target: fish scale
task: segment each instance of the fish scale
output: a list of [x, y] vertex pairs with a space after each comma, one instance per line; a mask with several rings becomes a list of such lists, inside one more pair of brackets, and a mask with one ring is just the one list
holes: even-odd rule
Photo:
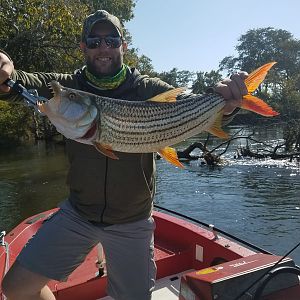
[[[155, 152], [168, 145], [173, 145], [206, 129], [214, 120], [212, 116], [216, 117], [226, 103], [223, 98], [216, 94], [204, 95], [192, 96], [186, 99], [170, 103], [135, 102], [127, 101], [121, 101], [116, 105], [116, 101], [105, 101], [99, 97], [96, 102], [99, 107], [101, 124], [97, 141], [103, 144], [108, 145], [116, 151], [141, 153], [150, 152]], [[123, 109], [115, 109], [118, 106]]]
[[[221, 123], [224, 105], [230, 100], [224, 100], [222, 96], [215, 94], [193, 95], [176, 101], [176, 96], [184, 90], [180, 89], [173, 89], [152, 98], [147, 101], [131, 101], [98, 96], [86, 92], [64, 87], [57, 82], [50, 82], [55, 96], [47, 102], [37, 103], [38, 109], [46, 115], [61, 134], [80, 143], [94, 145], [99, 152], [113, 159], [119, 159], [113, 151], [133, 153], [146, 153], [157, 152], [171, 163], [179, 167], [184, 167], [179, 161], [175, 150], [169, 147], [203, 131], [207, 131], [222, 138], [229, 137], [221, 128]], [[248, 92], [241, 101], [240, 107], [266, 116], [275, 116], [279, 114], [263, 101], [251, 94], [264, 79], [268, 71], [276, 62], [271, 62], [253, 71], [245, 81]], [[231, 104], [235, 106], [235, 102]]]

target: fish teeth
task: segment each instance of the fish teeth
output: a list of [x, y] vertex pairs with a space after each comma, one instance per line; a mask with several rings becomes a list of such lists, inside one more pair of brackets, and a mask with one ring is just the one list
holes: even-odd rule
[[52, 85], [51, 87], [51, 83], [48, 83], [47, 86], [48, 86], [50, 91], [52, 95], [54, 95], [54, 91]]

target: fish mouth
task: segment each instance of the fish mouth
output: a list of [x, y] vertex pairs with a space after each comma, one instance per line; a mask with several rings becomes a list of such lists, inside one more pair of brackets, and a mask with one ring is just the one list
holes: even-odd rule
[[62, 86], [56, 81], [50, 81], [52, 82], [48, 83], [49, 88], [52, 90], [54, 97], [50, 99], [46, 102], [41, 102], [37, 103], [38, 109], [41, 113], [43, 113], [47, 115], [51, 109], [50, 110], [50, 106], [59, 101], [61, 92], [62, 92]]
[[62, 86], [58, 83], [60, 82], [55, 81], [51, 81], [49, 84], [51, 89], [52, 89], [54, 96], [55, 97], [59, 96], [62, 90]]
[[94, 121], [91, 126], [88, 130], [80, 139], [89, 139], [95, 135], [97, 128], [97, 123]]

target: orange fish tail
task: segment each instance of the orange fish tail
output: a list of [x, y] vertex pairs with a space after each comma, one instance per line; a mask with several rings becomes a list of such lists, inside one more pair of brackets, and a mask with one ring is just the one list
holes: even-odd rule
[[277, 62], [271, 62], [262, 66], [255, 70], [251, 73], [249, 75], [245, 80], [246, 88], [247, 86], [248, 93], [250, 93], [254, 92], [263, 81], [265, 78], [268, 72], [273, 66]]
[[280, 115], [279, 114], [279, 113], [275, 111], [266, 103], [262, 100], [250, 94], [255, 91], [265, 78], [268, 72], [276, 62], [271, 62], [262, 66], [251, 73], [249, 75], [246, 79], [245, 82], [248, 91], [248, 95], [244, 96], [242, 102], [242, 108], [246, 109], [267, 117]]
[[279, 115], [279, 113], [273, 110], [267, 103], [260, 99], [252, 95], [248, 94], [249, 95], [244, 96], [242, 102], [242, 108], [247, 110], [252, 111], [258, 114], [268, 117], [275, 116]]

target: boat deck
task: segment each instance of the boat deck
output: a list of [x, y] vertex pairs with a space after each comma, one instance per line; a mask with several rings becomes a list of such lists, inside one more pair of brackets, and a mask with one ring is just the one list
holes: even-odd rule
[[[219, 281], [235, 278], [236, 274], [244, 275], [246, 271], [267, 267], [272, 263], [278, 261], [280, 257], [258, 253], [235, 242], [213, 232], [180, 219], [157, 212], [153, 213], [157, 226], [155, 232], [155, 259], [157, 267], [157, 278], [152, 300], [174, 300], [179, 298], [180, 284], [182, 276], [185, 275], [183, 281], [192, 276], [195, 270], [207, 269], [213, 272], [197, 274], [197, 281], [204, 274], [209, 274], [204, 278], [208, 283], [215, 282], [217, 276]], [[107, 276], [100, 277], [96, 262], [99, 258], [97, 246], [95, 247], [80, 266], [71, 274], [67, 282], [50, 281], [49, 286], [58, 300], [113, 300], [106, 295]], [[24, 245], [40, 226], [45, 218], [55, 209], [26, 219], [4, 238], [9, 248], [0, 247], [0, 274], [5, 274], [7, 266], [11, 265]], [[288, 283], [287, 276], [283, 273], [285, 286], [280, 290], [261, 299], [264, 300], [281, 300], [285, 299], [294, 300], [300, 300], [300, 289], [299, 280], [292, 279], [294, 285]], [[235, 287], [248, 286], [249, 278], [244, 276], [239, 282], [231, 280], [231, 290], [236, 291]], [[222, 299], [231, 300], [228, 296], [228, 290], [222, 291]], [[249, 263], [258, 262], [258, 266], [249, 267]], [[214, 268], [221, 263], [219, 269]], [[221, 269], [222, 272], [214, 272]], [[209, 282], [208, 276], [212, 276]], [[269, 262], [266, 265], [266, 258]], [[2, 294], [0, 290], [0, 299]]]
[[[180, 291], [180, 280], [181, 276], [185, 274], [194, 271], [189, 269], [188, 271], [179, 273], [174, 275], [165, 277], [160, 279], [156, 281], [156, 286], [154, 291], [152, 295], [152, 300], [178, 300]], [[291, 300], [300, 300], [300, 285], [292, 287], [288, 290], [290, 291], [284, 290], [281, 292], [277, 292], [276, 294], [265, 296], [261, 299], [266, 300], [284, 300], [282, 299]], [[98, 300], [115, 300], [107, 295], [106, 297], [97, 299]]]
[[[152, 300], [178, 300], [179, 296], [180, 284], [180, 279], [183, 274], [193, 271], [194, 270], [187, 270], [189, 271], [182, 272], [171, 276], [167, 276], [156, 281], [155, 288], [155, 289], [152, 295]], [[113, 300], [113, 298], [106, 296], [107, 297], [96, 299], [99, 300]]]

